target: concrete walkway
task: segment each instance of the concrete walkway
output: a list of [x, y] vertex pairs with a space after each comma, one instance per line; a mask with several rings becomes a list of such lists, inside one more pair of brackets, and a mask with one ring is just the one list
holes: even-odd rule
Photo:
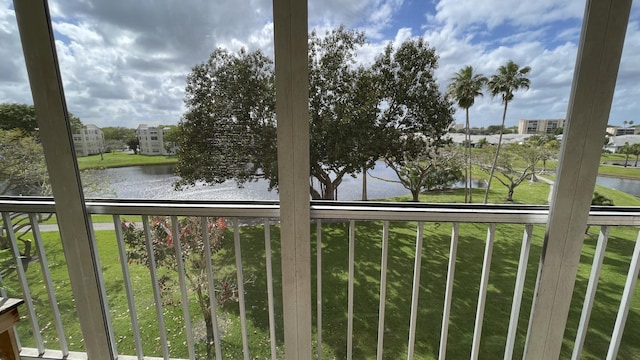
[[536, 177], [537, 179], [542, 181], [545, 182], [550, 185], [550, 187], [547, 201], [548, 201], [549, 205], [551, 203], [552, 195], [553, 191], [554, 181], [542, 176], [538, 175], [536, 175]]
[[[114, 225], [113, 223], [93, 223], [93, 226], [94, 230], [115, 230]], [[39, 227], [41, 232], [47, 232], [58, 231], [58, 225], [56, 224], [40, 224]]]

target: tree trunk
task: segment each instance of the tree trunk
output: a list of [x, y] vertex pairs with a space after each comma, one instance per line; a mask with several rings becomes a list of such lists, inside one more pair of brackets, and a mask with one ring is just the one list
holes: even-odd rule
[[625, 158], [625, 162], [624, 167], [626, 168], [628, 165], [628, 160], [629, 156], [628, 152], [624, 155], [626, 155]]
[[638, 154], [637, 153], [635, 162], [634, 166], [636, 167], [638, 166], [638, 162], [639, 160], [640, 154]]
[[470, 136], [469, 121], [469, 109], [468, 106], [465, 110], [466, 116], [466, 122], [465, 127], [466, 125], [465, 138], [465, 147], [466, 145], [465, 151], [467, 155], [468, 167], [465, 168], [465, 186], [464, 190], [465, 194], [465, 203], [469, 202], [469, 203], [473, 202], [471, 200], [471, 157], [470, 158], [471, 152]]
[[508, 192], [507, 199], [505, 199], [509, 202], [513, 202], [513, 198], [514, 188], [516, 188], [512, 185], [511, 184], [508, 188]]
[[204, 317], [207, 335], [206, 346], [206, 359], [214, 359], [214, 342], [213, 327], [213, 323], [210, 312], [206, 312]]
[[490, 190], [491, 184], [497, 164], [499, 154], [501, 146], [502, 136], [503, 138], [504, 125], [506, 118], [506, 114], [508, 105], [508, 101], [505, 100], [505, 103], [500, 131], [499, 140], [494, 159], [489, 178], [487, 184], [484, 200], [484, 204], [488, 203], [488, 198]]
[[419, 202], [419, 199], [420, 189], [413, 189], [411, 190], [412, 196], [412, 201], [415, 202]]
[[363, 166], [363, 170], [362, 189], [362, 201], [367, 201], [367, 170], [365, 166]]
[[535, 167], [532, 167], [532, 171], [531, 175], [530, 182], [532, 182], [532, 183], [537, 181], [537, 179], [535, 173]]

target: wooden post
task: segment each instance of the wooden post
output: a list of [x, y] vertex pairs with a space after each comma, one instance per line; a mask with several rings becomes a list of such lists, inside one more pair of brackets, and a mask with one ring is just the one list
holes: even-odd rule
[[20, 354], [15, 336], [14, 324], [20, 319], [17, 307], [25, 302], [20, 299], [14, 299], [10, 298], [0, 300], [0, 359], [7, 360], [15, 360], [20, 359], [19, 352]]

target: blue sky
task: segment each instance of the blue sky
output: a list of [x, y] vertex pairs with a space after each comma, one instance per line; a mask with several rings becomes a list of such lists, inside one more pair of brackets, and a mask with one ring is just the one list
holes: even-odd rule
[[[139, 124], [176, 124], [184, 111], [183, 102], [185, 79], [191, 67], [206, 60], [210, 52], [219, 46], [234, 50], [242, 48], [261, 49], [270, 56], [273, 52], [273, 29], [271, 0], [193, 0], [186, 2], [171, 0], [142, 1], [50, 0], [50, 4], [64, 86], [69, 109], [86, 123], [107, 126], [135, 127]], [[512, 60], [522, 66], [531, 66], [531, 90], [517, 92], [507, 115], [507, 126], [516, 125], [520, 118], [561, 118], [565, 116], [577, 49], [585, 1], [538, 0], [534, 2], [508, 2], [492, 0], [451, 0], [429, 1], [405, 0], [314, 0], [309, 3], [309, 24], [321, 33], [340, 25], [365, 31], [369, 42], [359, 53], [359, 62], [368, 63], [390, 42], [396, 44], [410, 37], [422, 37], [435, 48], [440, 57], [437, 78], [443, 91], [456, 70], [471, 64], [486, 76], [492, 75], [500, 65]], [[634, 2], [609, 124], [621, 125], [625, 119], [640, 123], [640, 87], [640, 5]], [[0, 56], [8, 61], [0, 62], [0, 102], [32, 103], [11, 0], [0, 0]], [[471, 110], [471, 126], [486, 126], [500, 123], [502, 106], [498, 100], [484, 95]], [[463, 122], [463, 111], [457, 111], [455, 120]]]

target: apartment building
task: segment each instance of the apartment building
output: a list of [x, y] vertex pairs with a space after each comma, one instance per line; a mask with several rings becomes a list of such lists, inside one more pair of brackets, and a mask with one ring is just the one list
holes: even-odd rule
[[73, 139], [76, 156], [85, 156], [98, 154], [104, 151], [105, 147], [104, 135], [101, 129], [94, 125], [90, 124], [81, 128], [73, 134]]
[[564, 127], [565, 119], [520, 119], [518, 129], [518, 134], [553, 134], [556, 129]]
[[612, 126], [608, 126], [606, 129], [606, 133], [613, 136], [633, 135], [636, 134], [636, 128], [634, 127], [626, 127]]
[[136, 132], [139, 142], [139, 153], [146, 155], [170, 155], [175, 154], [176, 149], [174, 144], [168, 148], [165, 146], [165, 133], [170, 129], [166, 127], [152, 127], [145, 124], [140, 124], [136, 130]]

